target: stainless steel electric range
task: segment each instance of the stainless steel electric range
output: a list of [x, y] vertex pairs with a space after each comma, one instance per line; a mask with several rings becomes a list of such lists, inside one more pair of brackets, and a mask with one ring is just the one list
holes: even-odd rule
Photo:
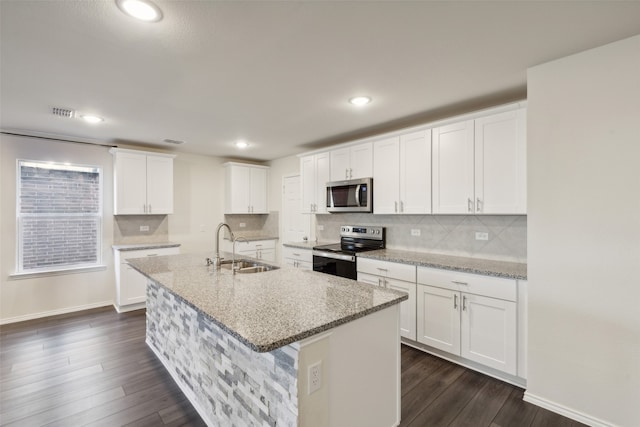
[[361, 252], [385, 248], [385, 228], [372, 226], [341, 226], [340, 231], [341, 238], [340, 243], [326, 245], [322, 245], [313, 247], [313, 270], [342, 277], [353, 279], [357, 279], [356, 253]]

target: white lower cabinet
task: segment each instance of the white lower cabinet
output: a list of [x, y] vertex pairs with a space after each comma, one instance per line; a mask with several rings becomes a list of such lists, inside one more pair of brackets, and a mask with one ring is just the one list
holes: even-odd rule
[[[248, 257], [269, 262], [276, 262], [276, 258], [275, 239], [266, 239], [264, 240], [245, 241], [241, 240], [236, 241], [235, 253], [237, 258]], [[233, 243], [229, 240], [224, 240], [223, 248], [226, 252], [233, 253]]]
[[474, 275], [434, 269], [418, 266], [417, 275], [418, 288], [417, 305], [417, 341], [430, 346], [501, 371], [517, 376], [517, 318], [516, 301], [517, 285], [515, 280]]
[[163, 248], [136, 250], [114, 250], [116, 281], [116, 296], [115, 307], [118, 312], [130, 311], [144, 307], [146, 299], [146, 292], [147, 278], [127, 264], [127, 259], [151, 257], [166, 255], [173, 255], [181, 253], [179, 247], [172, 247], [168, 248]]
[[357, 258], [357, 269], [358, 271], [357, 280], [366, 283], [376, 286], [379, 286], [406, 292], [409, 296], [408, 300], [403, 301], [400, 305], [400, 328], [401, 336], [416, 341], [416, 266], [363, 258]]
[[313, 257], [311, 249], [306, 249], [291, 247], [283, 246], [283, 251], [282, 255], [284, 264], [305, 270], [313, 270]]

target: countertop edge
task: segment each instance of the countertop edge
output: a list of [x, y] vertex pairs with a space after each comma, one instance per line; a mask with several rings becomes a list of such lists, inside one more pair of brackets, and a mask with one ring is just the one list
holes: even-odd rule
[[166, 242], [160, 243], [151, 243], [129, 244], [116, 244], [112, 245], [112, 250], [125, 251], [129, 251], [149, 249], [163, 248], [180, 247], [181, 245], [180, 243]]

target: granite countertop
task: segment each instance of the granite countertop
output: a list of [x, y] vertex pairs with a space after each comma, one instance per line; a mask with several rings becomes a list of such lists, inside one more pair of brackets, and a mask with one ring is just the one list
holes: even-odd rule
[[323, 245], [331, 244], [337, 242], [327, 242], [303, 241], [301, 242], [287, 242], [283, 243], [283, 246], [304, 249], [313, 249], [313, 247]]
[[[232, 275], [231, 271], [224, 269], [217, 271], [211, 266], [206, 266], [205, 257], [213, 257], [212, 253], [199, 254], [187, 254], [127, 260], [131, 266], [170, 291], [256, 352], [268, 352], [383, 309], [408, 299], [407, 293], [372, 286], [347, 279], [312, 271], [307, 271], [286, 266], [279, 269], [261, 273]], [[225, 252], [224, 257], [232, 256]]]
[[[253, 234], [246, 235], [236, 232], [234, 232], [234, 236], [237, 238], [242, 238], [248, 241], [274, 240], [278, 240], [279, 238], [278, 236], [264, 235], [251, 235]], [[230, 241], [232, 241], [230, 237], [225, 236], [224, 239]]]
[[128, 251], [161, 248], [178, 247], [182, 245], [178, 243], [168, 242], [163, 242], [161, 243], [149, 243], [127, 244], [117, 244], [112, 245], [113, 250]]
[[497, 277], [524, 280], [527, 280], [527, 264], [523, 263], [489, 260], [418, 252], [390, 249], [382, 249], [378, 250], [358, 253], [356, 257], [363, 258], [367, 258], [400, 263], [450, 270]]

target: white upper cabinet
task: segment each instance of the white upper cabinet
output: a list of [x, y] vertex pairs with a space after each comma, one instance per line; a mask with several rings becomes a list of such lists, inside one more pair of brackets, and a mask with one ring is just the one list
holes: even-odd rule
[[302, 205], [301, 207], [302, 213], [326, 213], [326, 183], [331, 181], [330, 174], [330, 153], [326, 152], [302, 157], [300, 161], [301, 166], [301, 182], [302, 190], [301, 201]]
[[330, 153], [330, 175], [331, 181], [338, 181], [352, 179], [373, 177], [373, 150], [372, 143], [369, 142], [344, 148], [333, 150]]
[[520, 109], [513, 111], [497, 114], [475, 120], [475, 208], [477, 213], [492, 214], [526, 214], [526, 109]]
[[268, 213], [267, 198], [267, 175], [268, 167], [264, 166], [228, 162], [224, 164], [226, 169], [225, 200], [225, 214], [263, 214]]
[[448, 214], [526, 214], [526, 109], [519, 109], [465, 121], [433, 129], [433, 213]]
[[431, 213], [431, 130], [424, 130], [385, 139], [375, 142], [373, 147], [374, 171], [374, 214], [426, 214]]
[[114, 157], [114, 215], [173, 214], [173, 163], [174, 155], [119, 149], [110, 149]]

